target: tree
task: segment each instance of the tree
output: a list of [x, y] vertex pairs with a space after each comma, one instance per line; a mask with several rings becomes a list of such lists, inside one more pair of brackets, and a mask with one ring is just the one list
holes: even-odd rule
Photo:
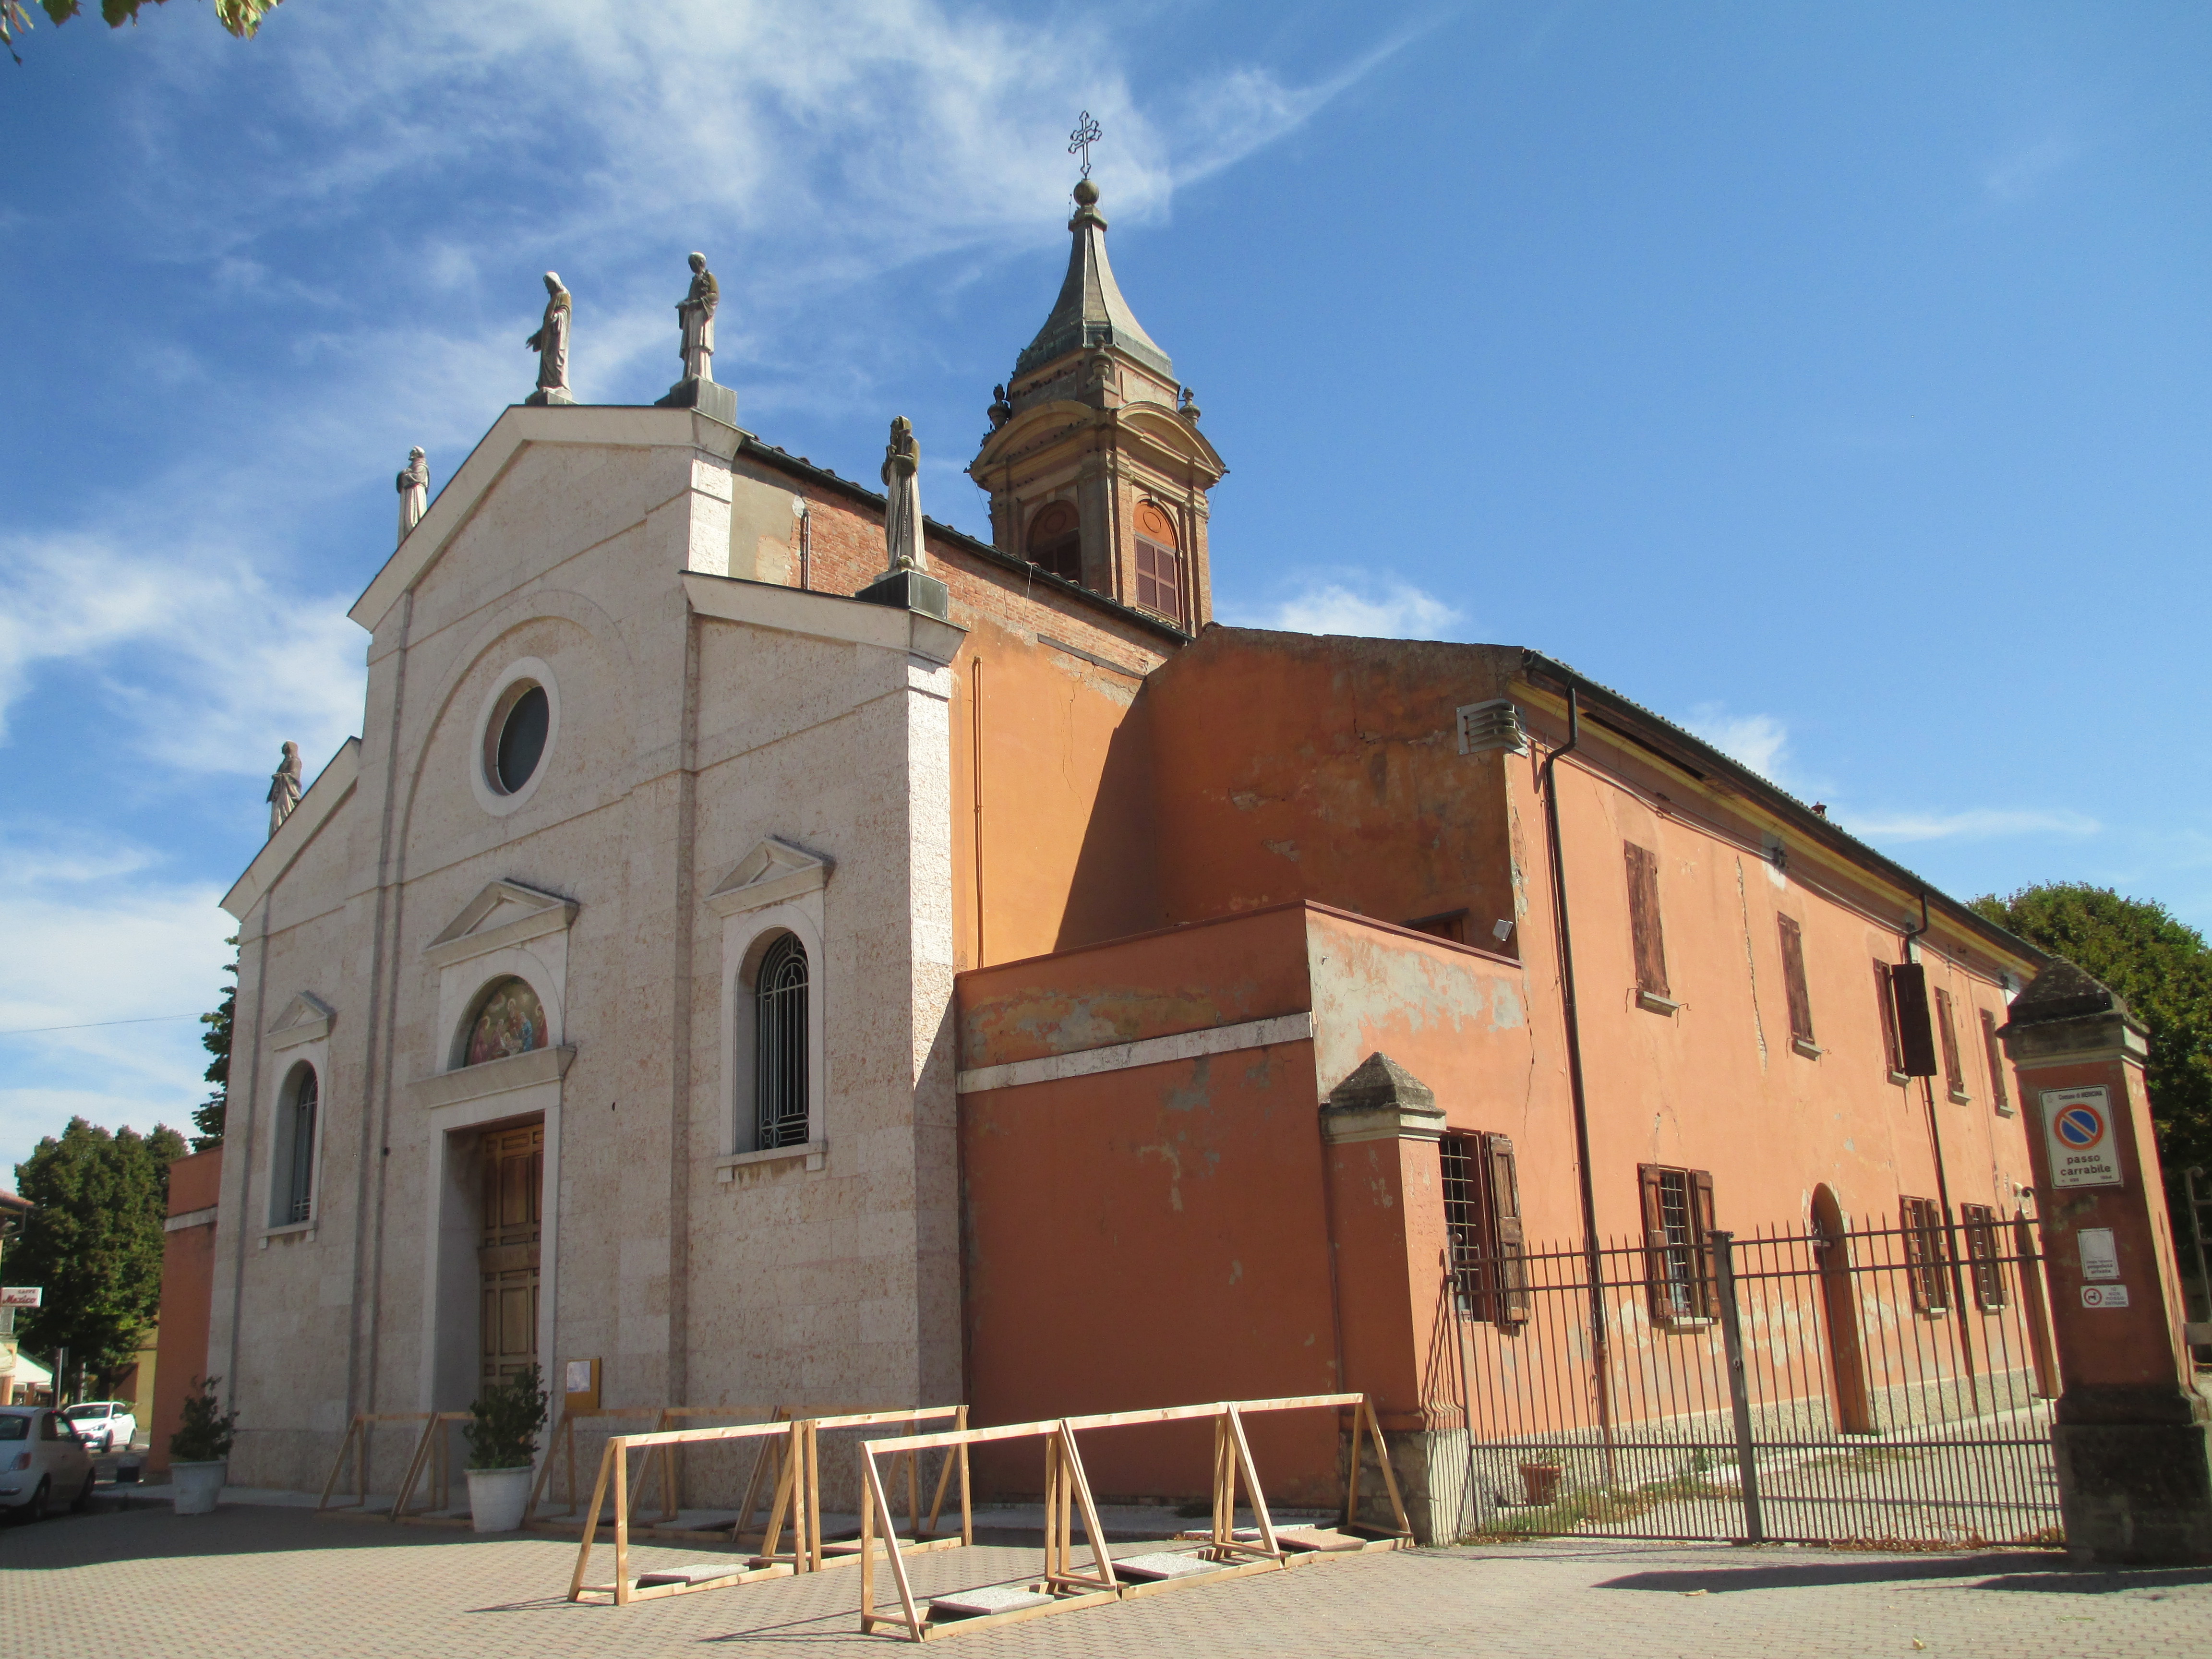
[[112, 1134], [79, 1117], [72, 1119], [60, 1138], [43, 1138], [29, 1159], [15, 1167], [17, 1190], [34, 1204], [9, 1255], [9, 1275], [20, 1283], [44, 1286], [43, 1306], [29, 1312], [20, 1334], [25, 1345], [39, 1350], [65, 1346], [105, 1391], [108, 1379], [129, 1360], [158, 1312], [169, 1162], [185, 1153], [183, 1139], [161, 1125], [143, 1138], [127, 1127]]
[[2002, 900], [1991, 894], [1972, 902], [1978, 914], [2053, 954], [2064, 957], [2116, 991], [2148, 1030], [2151, 1050], [2146, 1079], [2160, 1153], [2167, 1176], [2171, 1206], [2185, 1240], [2187, 1224], [2181, 1203], [2182, 1170], [2193, 1164], [2212, 1167], [2212, 952], [2202, 934], [2175, 919], [2162, 905], [2084, 884], [2056, 884], [2025, 888]]
[[[203, 1036], [204, 1047], [214, 1056], [204, 1074], [205, 1080], [217, 1085], [215, 1092], [191, 1115], [197, 1133], [191, 1142], [192, 1152], [203, 1152], [221, 1145], [224, 1136], [229, 1063], [236, 991], [236, 958], [222, 969], [234, 981], [225, 988], [216, 1009], [200, 1017], [200, 1022], [210, 1029]], [[238, 935], [225, 940], [235, 950]]]
[[[266, 15], [281, 0], [214, 0], [215, 13], [222, 27], [236, 38], [246, 39], [254, 35]], [[22, 60], [13, 50], [15, 39], [31, 29], [32, 21], [27, 0], [0, 0], [0, 42], [20, 65]], [[135, 23], [145, 0], [100, 0], [101, 16], [112, 27], [119, 27], [127, 22]], [[57, 27], [82, 14], [82, 0], [39, 0], [43, 9]], [[166, 0], [151, 0], [154, 4], [166, 3]]]

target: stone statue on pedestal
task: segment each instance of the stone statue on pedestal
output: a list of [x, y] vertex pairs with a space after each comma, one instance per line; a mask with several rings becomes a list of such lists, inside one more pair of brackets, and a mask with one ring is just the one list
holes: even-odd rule
[[270, 810], [269, 835], [272, 837], [298, 804], [302, 793], [302, 766], [297, 744], [289, 740], [283, 743], [280, 764], [273, 775], [267, 799]]
[[887, 573], [926, 569], [918, 482], [919, 448], [910, 421], [903, 416], [894, 418], [881, 474], [885, 490], [884, 531], [888, 558]]
[[527, 339], [526, 346], [540, 354], [536, 391], [525, 400], [533, 405], [571, 404], [575, 402], [568, 385], [569, 336], [572, 308], [571, 295], [556, 272], [548, 271], [543, 278], [549, 295], [540, 330]]
[[402, 543], [426, 511], [429, 480], [425, 453], [419, 446], [410, 449], [409, 465], [397, 476], [396, 486], [399, 499], [398, 519], [398, 538]]
[[681, 331], [680, 356], [685, 380], [713, 380], [712, 361], [714, 349], [714, 319], [719, 302], [719, 286], [708, 267], [704, 253], [694, 252], [687, 258], [694, 276], [685, 299], [676, 306]]

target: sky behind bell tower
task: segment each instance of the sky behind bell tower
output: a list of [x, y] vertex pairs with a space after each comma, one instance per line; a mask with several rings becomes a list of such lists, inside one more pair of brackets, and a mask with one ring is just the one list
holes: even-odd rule
[[749, 430], [849, 476], [871, 480], [891, 415], [915, 422], [927, 513], [987, 536], [983, 501], [965, 475], [996, 382], [1048, 313], [1065, 265], [1075, 117], [1088, 108], [1114, 265], [1132, 311], [1196, 392], [1230, 475], [1212, 494], [1216, 607], [1233, 623], [1529, 644], [1696, 729], [1957, 896], [2058, 878], [2104, 882], [2212, 925], [2212, 791], [2205, 768], [2206, 436], [2212, 408], [2212, 15], [2197, 5], [1953, 5], [1931, 13], [1698, 5], [1007, 5], [474, 0], [466, 7], [288, 0], [252, 43], [223, 36], [198, 0], [175, 0], [129, 29], [40, 24], [0, 73], [0, 266], [15, 301], [0, 351], [0, 1167], [67, 1121], [180, 1123], [204, 1091], [195, 1014], [216, 1000], [228, 925], [214, 903], [260, 844], [279, 741], [299, 739], [311, 775], [360, 724], [364, 637], [343, 613], [392, 548], [395, 473], [419, 442], [441, 486], [500, 410], [531, 390], [541, 271], [557, 269], [576, 296], [571, 380], [582, 401], [648, 402], [672, 381], [687, 252], [705, 250], [722, 287], [716, 367]]

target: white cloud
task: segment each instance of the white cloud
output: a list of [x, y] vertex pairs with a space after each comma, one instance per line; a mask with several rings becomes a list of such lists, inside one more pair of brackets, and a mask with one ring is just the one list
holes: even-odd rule
[[2021, 809], [1972, 809], [1951, 812], [1915, 812], [1853, 816], [1845, 827], [1863, 839], [1896, 842], [1920, 842], [1941, 840], [1976, 840], [2021, 836], [2047, 835], [2081, 837], [2100, 834], [2103, 827], [2095, 818], [2074, 811]]
[[1241, 625], [1291, 632], [1378, 638], [1443, 639], [1454, 636], [1463, 617], [1458, 611], [1416, 586], [1396, 580], [1376, 580], [1354, 576], [1344, 581], [1319, 580], [1271, 607], [1237, 607], [1224, 617]]
[[1783, 721], [1767, 714], [1731, 714], [1722, 703], [1707, 702], [1692, 708], [1684, 724], [1692, 732], [1750, 769], [1772, 781], [1779, 781], [1790, 752], [1788, 730]]
[[157, 1120], [183, 1127], [206, 1091], [200, 1075], [207, 1062], [196, 1018], [160, 1018], [212, 1009], [222, 992], [231, 921], [216, 906], [221, 894], [210, 885], [161, 880], [155, 853], [130, 844], [63, 845], [49, 836], [0, 841], [0, 1061], [7, 1080], [0, 1089], [0, 1173], [12, 1169], [44, 1134], [58, 1133], [73, 1112], [106, 1126], [149, 1129]]
[[2035, 194], [2050, 178], [2081, 155], [2081, 146], [2069, 137], [2055, 134], [2021, 143], [1997, 159], [1984, 173], [1983, 182], [1985, 195], [1994, 201], [2010, 203], [2023, 200]]

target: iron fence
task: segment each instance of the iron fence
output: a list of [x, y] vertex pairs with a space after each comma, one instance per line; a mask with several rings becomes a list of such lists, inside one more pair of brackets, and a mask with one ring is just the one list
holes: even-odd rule
[[1460, 1421], [1468, 1437], [1463, 1517], [1467, 1531], [1900, 1545], [2057, 1542], [2060, 1522], [2050, 1426], [2058, 1382], [2041, 1268], [2030, 1224], [1979, 1213], [1966, 1224], [1929, 1218], [1895, 1230], [1703, 1234], [1539, 1250], [1454, 1250], [1448, 1308], [1431, 1367], [1433, 1421]]

